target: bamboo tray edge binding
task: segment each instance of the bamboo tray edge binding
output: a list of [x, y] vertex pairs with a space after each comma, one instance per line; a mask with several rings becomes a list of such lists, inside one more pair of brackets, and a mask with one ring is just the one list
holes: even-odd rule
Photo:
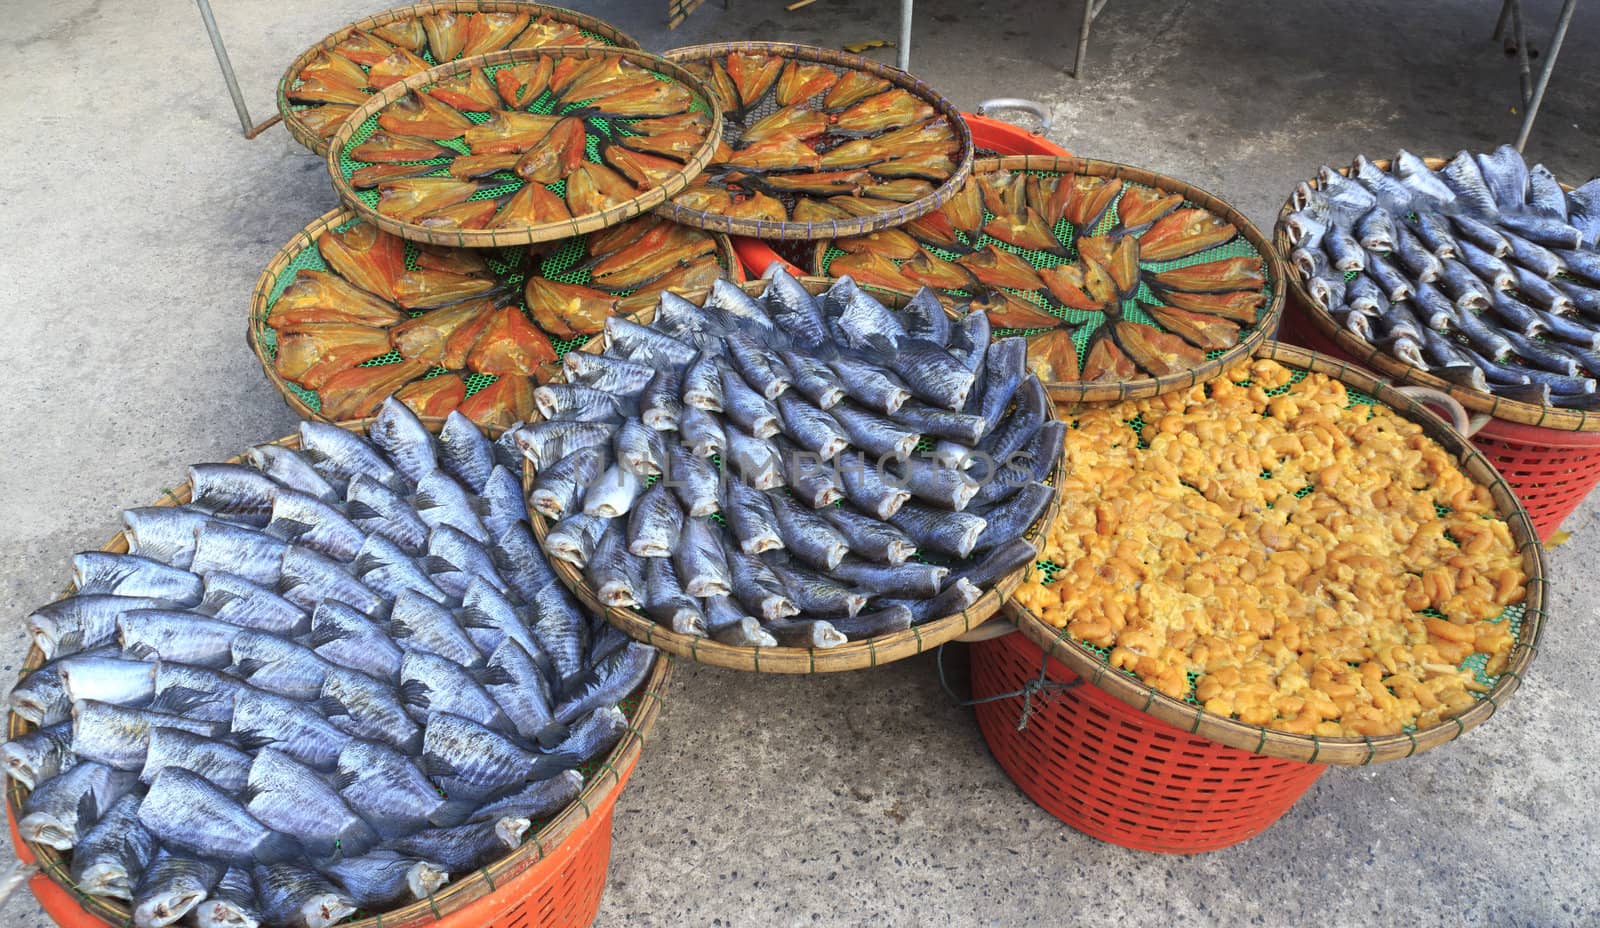
[[[624, 785], [656, 720], [671, 673], [670, 658], [659, 654], [649, 676], [636, 692], [639, 705], [621, 741], [605, 757], [576, 799], [536, 832], [526, 837], [521, 845], [493, 863], [455, 879], [434, 895], [381, 914], [342, 924], [352, 928], [401, 928], [433, 922], [490, 894], [552, 854], [586, 820], [592, 816], [603, 795]], [[70, 855], [33, 842], [23, 842], [38, 862], [40, 871], [82, 906], [85, 911], [114, 925], [131, 924], [131, 910], [114, 900], [78, 892], [69, 870]], [[5, 789], [7, 810], [13, 822], [20, 821], [22, 804], [31, 791], [8, 776]], [[190, 501], [190, 485], [186, 480], [174, 488], [164, 490], [153, 506], [176, 506]], [[7, 737], [11, 740], [34, 728], [14, 713], [7, 713]], [[120, 530], [99, 550], [116, 554], [128, 554], [127, 538]], [[23, 678], [44, 663], [43, 653], [31, 645], [23, 665]], [[364, 434], [371, 418], [337, 423], [343, 427]], [[289, 435], [267, 443], [293, 448], [299, 447], [299, 435]], [[437, 431], [444, 419], [424, 419], [431, 429]], [[230, 459], [228, 463], [245, 463], [243, 454]]]
[[1441, 746], [1488, 719], [1518, 687], [1535, 654], [1546, 617], [1547, 568], [1542, 547], [1526, 511], [1486, 457], [1423, 404], [1402, 393], [1388, 381], [1355, 366], [1287, 344], [1270, 341], [1256, 356], [1300, 369], [1323, 373], [1370, 395], [1423, 427], [1424, 433], [1450, 452], [1474, 481], [1488, 487], [1521, 552], [1527, 579], [1522, 626], [1506, 667], [1491, 690], [1461, 715], [1417, 732], [1362, 738], [1322, 738], [1248, 725], [1157, 692], [1136, 677], [1118, 671], [1088, 649], [1011, 600], [1005, 611], [1024, 635], [1087, 682], [1119, 700], [1181, 730], [1248, 752], [1305, 763], [1359, 765], [1405, 758]]
[[[1298, 273], [1292, 270], [1284, 275], [1315, 327], [1344, 351], [1370, 368], [1408, 384], [1428, 387], [1448, 393], [1469, 410], [1514, 423], [1563, 431], [1600, 432], [1600, 412], [1568, 409], [1555, 406], [1539, 406], [1465, 388], [1405, 363], [1344, 329], [1331, 315], [1311, 300]], [[1281, 207], [1274, 230], [1274, 244], [1286, 256], [1294, 247], [1288, 240], [1285, 222], [1293, 211], [1291, 198]], [[1429, 168], [1436, 169], [1448, 163], [1446, 159], [1431, 157], [1423, 160]], [[1380, 169], [1389, 170], [1391, 161], [1377, 160], [1372, 163]], [[1307, 182], [1320, 190], [1320, 182], [1314, 178]], [[1349, 168], [1341, 167], [1340, 173], [1348, 176]], [[1569, 192], [1572, 188], [1563, 182], [1562, 189]]]
[[961, 149], [956, 170], [930, 195], [897, 209], [872, 216], [818, 223], [754, 220], [725, 216], [677, 206], [670, 198], [656, 211], [682, 224], [764, 240], [808, 240], [851, 236], [898, 226], [938, 209], [954, 195], [971, 171], [975, 151], [970, 129], [957, 108], [928, 85], [907, 72], [868, 59], [831, 49], [792, 43], [756, 42], [732, 42], [688, 46], [664, 52], [663, 57], [675, 63], [693, 62], [734, 52], [758, 52], [863, 71], [885, 79], [934, 106], [935, 110], [953, 124]]
[[[668, 653], [698, 662], [728, 669], [764, 673], [810, 674], [865, 669], [909, 657], [951, 641], [992, 619], [1023, 580], [1029, 567], [1020, 568], [984, 592], [980, 599], [960, 613], [933, 619], [890, 634], [850, 641], [835, 648], [821, 649], [786, 647], [763, 648], [735, 647], [706, 638], [677, 633], [632, 609], [601, 605], [583, 572], [564, 560], [551, 559], [551, 565], [563, 582], [586, 607], [598, 613], [628, 635]], [[1058, 513], [1059, 495], [1054, 494], [1044, 514], [1024, 537], [1038, 544]], [[543, 514], [529, 509], [529, 518], [536, 541], [543, 545], [551, 523]], [[874, 288], [863, 288], [895, 308], [903, 304], [908, 296]], [[833, 282], [825, 278], [798, 278], [812, 293], [819, 293]], [[529, 492], [537, 475], [527, 461], [523, 469], [524, 494]], [[767, 282], [758, 280], [739, 285], [753, 296], [763, 291]], [[1066, 460], [1059, 459], [1051, 477], [1052, 486], [1060, 480]], [[635, 320], [645, 324], [653, 318], [653, 309], [638, 315]], [[1056, 418], [1052, 404], [1049, 418]]]
[[606, 22], [577, 11], [524, 0], [434, 0], [386, 10], [342, 26], [302, 53], [292, 62], [277, 84], [276, 102], [286, 128], [295, 140], [319, 156], [325, 156], [329, 147], [329, 140], [318, 136], [306, 127], [291, 102], [287, 100], [287, 92], [317, 53], [334, 48], [356, 31], [366, 30], [439, 11], [466, 12], [527, 12], [536, 16], [548, 16], [555, 21], [568, 23], [600, 36], [617, 48], [642, 50], [642, 45]]

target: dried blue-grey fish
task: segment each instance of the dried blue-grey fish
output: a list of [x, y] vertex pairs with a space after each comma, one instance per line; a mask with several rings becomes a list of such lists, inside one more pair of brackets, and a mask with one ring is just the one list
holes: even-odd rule
[[76, 763], [77, 758], [71, 751], [71, 725], [64, 721], [49, 726], [32, 730], [0, 746], [0, 761], [6, 774], [31, 790], [40, 782], [56, 775]]
[[121, 555], [95, 551], [79, 553], [73, 557], [72, 579], [75, 593], [149, 597], [188, 607], [201, 601], [203, 584], [201, 578], [186, 570], [136, 555]]
[[228, 867], [204, 900], [190, 912], [194, 928], [252, 928], [261, 924], [262, 916], [254, 879], [249, 869], [241, 866]]
[[231, 661], [231, 648], [234, 638], [247, 630], [231, 624], [205, 618], [189, 612], [163, 609], [140, 609], [124, 612], [117, 620], [118, 640], [125, 654], [143, 660], [163, 660], [213, 668], [226, 667]]
[[246, 452], [246, 458], [250, 466], [260, 471], [275, 481], [291, 488], [331, 501], [339, 498], [340, 490], [325, 476], [314, 467], [308, 457], [298, 450], [281, 445], [265, 444], [253, 447]]
[[396, 597], [387, 632], [402, 649], [426, 651], [451, 661], [465, 668], [479, 667], [485, 663], [485, 657], [451, 610], [425, 596], [407, 591]]
[[335, 664], [357, 670], [379, 678], [394, 679], [398, 675], [402, 651], [383, 628], [369, 616], [340, 602], [328, 601], [318, 606], [313, 614], [311, 635], [308, 642], [316, 654]]
[[315, 713], [306, 703], [262, 691], [246, 689], [237, 692], [229, 731], [236, 743], [247, 752], [265, 747], [273, 747], [318, 770], [330, 770], [348, 736], [327, 720]]
[[399, 474], [394, 467], [363, 435], [335, 425], [305, 419], [300, 425], [301, 452], [314, 467], [338, 487], [358, 474], [364, 474], [382, 483], [394, 484]]
[[248, 813], [239, 802], [202, 777], [188, 770], [168, 767], [154, 777], [138, 812], [140, 823], [163, 845], [205, 858], [234, 863], [289, 860], [304, 853], [296, 841], [268, 828]]
[[322, 866], [321, 871], [341, 887], [355, 906], [371, 910], [386, 910], [408, 901], [428, 898], [448, 883], [449, 875], [444, 865], [401, 854], [393, 850], [379, 849], [359, 857], [348, 858]]
[[[406, 404], [391, 395], [383, 401], [377, 414], [367, 429], [367, 438], [408, 485], [413, 486], [436, 466], [440, 456], [442, 436], [438, 440]], [[460, 434], [460, 422], [466, 422], [467, 426], [482, 439], [479, 429], [453, 410], [444, 427], [444, 434], [452, 437]]]
[[[280, 489], [290, 489], [260, 471], [240, 464], [224, 463], [191, 465], [188, 472], [191, 491], [189, 506], [226, 520], [257, 527], [264, 526], [268, 521], [275, 496]], [[330, 494], [322, 494], [317, 498], [328, 499]]]
[[173, 852], [166, 848], [159, 848], [132, 893], [132, 922], [135, 928], [159, 928], [179, 921], [199, 904], [217, 883], [224, 869], [220, 864], [187, 854]]
[[276, 831], [296, 839], [312, 859], [332, 859], [346, 855], [358, 856], [375, 846], [380, 840], [376, 831], [347, 805], [334, 788], [309, 768], [283, 753], [269, 747], [260, 750], [252, 761], [245, 791], [246, 809], [252, 817]]
[[310, 629], [310, 616], [306, 611], [273, 591], [237, 575], [216, 571], [205, 578], [203, 596], [196, 611], [209, 615], [221, 621], [247, 628], [288, 636], [303, 634]]
[[137, 785], [137, 775], [130, 771], [115, 769], [104, 764], [85, 760], [77, 763], [63, 773], [39, 783], [22, 804], [17, 828], [24, 839], [65, 851], [71, 849], [112, 807], [115, 802]]
[[115, 801], [106, 813], [77, 843], [73, 849], [70, 871], [75, 885], [86, 894], [132, 901], [135, 886], [148, 867], [156, 851], [154, 839], [138, 820], [139, 796], [127, 793]]
[[698, 600], [686, 594], [671, 558], [651, 558], [646, 565], [643, 611], [654, 620], [678, 633], [703, 637], [707, 634], [705, 617]]
[[296, 928], [328, 928], [355, 913], [356, 909], [354, 902], [318, 873], [297, 863], [274, 863], [256, 866], [252, 872], [264, 918], [270, 924], [292, 925]]

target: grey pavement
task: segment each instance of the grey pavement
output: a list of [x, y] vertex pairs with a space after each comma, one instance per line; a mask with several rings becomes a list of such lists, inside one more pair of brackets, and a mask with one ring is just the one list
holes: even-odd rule
[[[941, 693], [930, 657], [831, 678], [764, 678], [680, 664], [661, 722], [617, 811], [612, 869], [599, 926], [1080, 925], [1600, 925], [1600, 774], [1591, 699], [1600, 676], [1596, 507], [1588, 503], [1566, 522], [1572, 539], [1552, 553], [1553, 597], [1548, 633], [1525, 686], [1491, 722], [1431, 754], [1371, 769], [1331, 769], [1273, 829], [1234, 849], [1187, 858], [1134, 853], [1067, 829], [1020, 794], [990, 758], [971, 715]], [[0, 365], [14, 380], [0, 417], [0, 674], [14, 675], [26, 649], [22, 616], [63, 588], [71, 553], [104, 543], [120, 509], [150, 502], [194, 461], [219, 460], [295, 426], [244, 344], [247, 303], [258, 273], [286, 239], [336, 202], [320, 163], [277, 128], [250, 142], [241, 137], [194, 6], [185, 0], [13, 0], [1, 6], [12, 52], [0, 61], [0, 228]], [[1055, 140], [1084, 155], [1133, 163], [1196, 183], [1228, 198], [1265, 228], [1296, 180], [1361, 152], [1442, 154], [1497, 145], [1517, 131], [1515, 66], [1488, 39], [1498, 3], [1443, 0], [1427, 3], [1113, 0], [1097, 26], [1085, 82], [1065, 77], [1079, 7], [1047, 0], [924, 0], [918, 3], [912, 69], [965, 109], [990, 96], [1032, 96], [1051, 107]], [[709, 41], [768, 39], [831, 45], [895, 35], [898, 4], [823, 0], [790, 14], [779, 0], [711, 0], [674, 33], [665, 31], [662, 0], [576, 3], [658, 49]], [[305, 46], [383, 0], [215, 0], [250, 105], [265, 118], [280, 71]], [[1600, 174], [1600, 4], [1583, 3], [1528, 152], [1568, 181]], [[49, 923], [25, 892], [0, 909], [0, 925], [28, 928]], [[1546, 34], [1559, 4], [1543, 0], [1526, 4], [1535, 36]]]

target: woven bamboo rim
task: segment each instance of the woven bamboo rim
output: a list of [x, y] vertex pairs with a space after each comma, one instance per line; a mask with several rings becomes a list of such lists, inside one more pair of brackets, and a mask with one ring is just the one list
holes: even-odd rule
[[442, 11], [463, 13], [484, 12], [526, 12], [535, 17], [546, 17], [553, 21], [569, 23], [603, 38], [614, 47], [629, 49], [643, 49], [637, 41], [606, 22], [573, 10], [521, 0], [435, 0], [388, 10], [356, 21], [338, 29], [304, 52], [293, 61], [278, 83], [277, 103], [284, 125], [295, 140], [318, 155], [327, 155], [328, 141], [311, 131], [287, 97], [287, 92], [317, 53], [334, 48], [356, 31], [368, 31], [388, 24]]
[[[635, 610], [602, 605], [583, 572], [564, 560], [551, 560], [551, 565], [568, 588], [589, 608], [632, 637], [674, 655], [717, 667], [761, 673], [808, 674], [864, 669], [910, 657], [953, 640], [991, 619], [1023, 580], [1031, 565], [1020, 568], [984, 592], [979, 600], [960, 613], [941, 617], [889, 634], [856, 640], [830, 649], [736, 647], [705, 638], [677, 633]], [[1046, 511], [1026, 537], [1038, 544], [1057, 513], [1060, 498], [1054, 495]], [[542, 547], [551, 524], [543, 514], [529, 510], [534, 536]], [[906, 295], [864, 287], [893, 308], [905, 304]], [[807, 277], [799, 280], [814, 295], [834, 283], [830, 279]], [[523, 470], [524, 494], [530, 491], [537, 475], [526, 461]], [[766, 281], [752, 281], [740, 285], [748, 294], [757, 295], [766, 287]], [[1049, 482], [1056, 485], [1064, 476], [1065, 460], [1060, 460]], [[652, 309], [637, 318], [648, 323], [655, 315]], [[599, 345], [593, 341], [580, 350], [599, 351]], [[690, 295], [698, 303], [704, 293]]]
[[[589, 777], [578, 797], [508, 855], [468, 875], [456, 878], [428, 898], [378, 915], [347, 923], [348, 928], [400, 928], [434, 922], [487, 896], [553, 853], [600, 806], [605, 796], [622, 788], [640, 754], [659, 713], [665, 689], [671, 675], [670, 660], [662, 655], [637, 691], [638, 707], [623, 737]], [[132, 910], [110, 899], [80, 892], [70, 874], [70, 856], [45, 845], [23, 840], [37, 860], [40, 870], [92, 915], [115, 925], [131, 925]], [[15, 780], [7, 777], [6, 800], [13, 822], [21, 821], [21, 808], [30, 791]], [[178, 506], [191, 500], [191, 485], [187, 481], [164, 491], [152, 506]], [[8, 739], [14, 739], [36, 728], [13, 713], [8, 713]], [[43, 653], [35, 646], [29, 648], [19, 680], [45, 663]], [[129, 552], [126, 536], [119, 531], [100, 550], [117, 555]], [[338, 422], [340, 426], [363, 434], [373, 418]], [[299, 435], [289, 435], [269, 443], [294, 449], [300, 446]], [[431, 430], [438, 431], [444, 419], [423, 419]], [[230, 459], [228, 463], [245, 463], [243, 454]], [[72, 594], [69, 586], [61, 598]]]
[[[247, 343], [260, 364], [264, 373], [289, 408], [300, 418], [325, 422], [335, 421], [314, 410], [278, 372], [272, 358], [268, 356], [264, 341], [271, 294], [290, 263], [307, 249], [315, 248], [317, 239], [325, 232], [338, 227], [353, 219], [367, 219], [342, 206], [327, 212], [300, 231], [285, 244], [263, 270], [252, 293], [246, 335]], [[713, 233], [720, 263], [730, 271], [739, 268], [738, 258], [727, 236]]]
[[[1463, 387], [1406, 363], [1347, 331], [1325, 310], [1312, 301], [1298, 272], [1285, 274], [1306, 314], [1320, 331], [1342, 350], [1368, 367], [1404, 383], [1428, 387], [1448, 393], [1468, 409], [1510, 422], [1564, 431], [1600, 432], [1600, 412], [1530, 404]], [[1281, 254], [1287, 256], [1295, 247], [1288, 241], [1286, 218], [1294, 211], [1291, 200], [1286, 200], [1274, 228], [1274, 243]], [[1436, 169], [1448, 163], [1446, 158], [1425, 158], [1428, 168]], [[1392, 164], [1388, 159], [1371, 162], [1387, 172]], [[1308, 183], [1320, 190], [1320, 180], [1313, 178]], [[1563, 183], [1561, 188], [1570, 191], [1572, 187]], [[1339, 172], [1348, 176], [1347, 166]]]
[[[409, 240], [436, 245], [491, 248], [526, 244], [573, 237], [610, 227], [656, 207], [681, 191], [709, 164], [723, 125], [721, 113], [696, 77], [666, 59], [638, 50], [590, 46], [565, 46], [561, 47], [501, 51], [456, 60], [413, 75], [373, 94], [365, 104], [355, 110], [330, 138], [326, 158], [330, 176], [341, 201], [381, 229]], [[340, 156], [356, 130], [370, 117], [408, 93], [475, 68], [528, 61], [540, 57], [569, 58], [619, 58], [668, 77], [690, 89], [712, 115], [712, 124], [703, 143], [678, 174], [622, 203], [598, 212], [559, 221], [508, 229], [458, 230], [440, 231], [386, 217], [360, 199], [340, 169]]]
[[1405, 758], [1445, 744], [1489, 718], [1517, 688], [1534, 657], [1546, 616], [1546, 567], [1543, 550], [1526, 510], [1492, 465], [1468, 441], [1425, 406], [1401, 392], [1389, 382], [1358, 367], [1284, 343], [1268, 342], [1256, 356], [1301, 369], [1326, 374], [1357, 390], [1370, 394], [1423, 428], [1424, 433], [1447, 449], [1475, 481], [1489, 489], [1519, 548], [1528, 580], [1520, 633], [1505, 668], [1493, 688], [1463, 714], [1417, 732], [1362, 738], [1321, 738], [1248, 725], [1160, 693], [1133, 676], [1118, 671], [1060, 629], [1046, 623], [1013, 600], [1007, 603], [1006, 610], [1022, 633], [1084, 680], [1123, 702], [1181, 730], [1243, 751], [1305, 763], [1359, 765]]
[[[1030, 155], [1011, 155], [977, 160], [971, 169], [974, 175], [1004, 170], [1028, 170], [1112, 177], [1183, 195], [1188, 201], [1230, 222], [1261, 255], [1266, 283], [1273, 295], [1255, 324], [1255, 330], [1217, 357], [1189, 370], [1168, 375], [1112, 383], [1052, 382], [1045, 385], [1056, 402], [1105, 402], [1149, 398], [1204, 383], [1255, 352], [1277, 326], [1285, 300], [1283, 281], [1288, 276], [1278, 255], [1254, 224], [1224, 199], [1199, 188], [1131, 165], [1073, 157]], [[810, 271], [815, 274], [825, 274], [826, 253], [832, 242], [818, 242], [813, 254]]]
[[806, 240], [851, 236], [901, 225], [935, 210], [948, 201], [963, 184], [971, 168], [974, 155], [971, 133], [958, 108], [922, 81], [904, 71], [837, 50], [797, 44], [766, 42], [735, 42], [690, 46], [665, 52], [664, 57], [676, 63], [696, 62], [737, 52], [751, 52], [862, 71], [884, 79], [934, 106], [954, 126], [960, 147], [956, 171], [931, 194], [899, 208], [870, 216], [823, 222], [770, 221], [744, 219], [684, 208], [669, 200], [657, 211], [683, 224], [759, 239]]

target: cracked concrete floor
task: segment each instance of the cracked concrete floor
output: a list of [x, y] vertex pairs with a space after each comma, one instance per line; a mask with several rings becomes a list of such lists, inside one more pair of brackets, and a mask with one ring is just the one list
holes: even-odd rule
[[[1600, 538], [1592, 503], [1567, 520], [1572, 540], [1552, 553], [1552, 622], [1527, 684], [1492, 722], [1432, 754], [1375, 768], [1330, 770], [1272, 830], [1232, 850], [1183, 859], [1136, 853], [1087, 839], [1041, 812], [1012, 786], [989, 756], [969, 712], [939, 690], [930, 657], [843, 676], [779, 680], [680, 665], [662, 721], [617, 812], [611, 877], [598, 925], [1110, 924], [1595, 925], [1600, 751], [1581, 703], [1600, 675], [1597, 572], [1583, 552]], [[24, 653], [23, 615], [62, 588], [71, 552], [100, 545], [116, 526], [116, 511], [154, 499], [190, 462], [221, 459], [295, 426], [243, 343], [245, 309], [258, 272], [287, 238], [336, 202], [319, 163], [276, 128], [252, 142], [241, 138], [193, 4], [182, 0], [62, 0], [6, 5], [11, 52], [0, 65], [0, 210], [9, 234], [0, 255], [0, 367], [13, 372], [13, 400], [1, 407], [0, 530], [0, 672], [14, 673]], [[1084, 82], [1065, 77], [1079, 7], [1051, 0], [926, 0], [918, 4], [912, 69], [966, 109], [989, 96], [1033, 96], [1051, 109], [1055, 140], [1084, 155], [1135, 163], [1217, 191], [1266, 228], [1290, 187], [1321, 164], [1405, 148], [1430, 155], [1492, 146], [1516, 133], [1514, 67], [1488, 39], [1497, 5], [1452, 0], [1430, 3], [1115, 0], [1098, 22]], [[666, 32], [660, 0], [577, 2], [658, 50], [706, 41], [769, 39], [830, 45], [895, 35], [897, 4], [824, 0], [791, 14], [776, 0], [708, 2], [675, 32]], [[309, 43], [380, 5], [372, 0], [217, 0], [217, 12], [251, 106], [265, 118], [279, 71]], [[1600, 6], [1582, 4], [1528, 152], [1571, 181], [1600, 173]], [[25, 892], [0, 909], [0, 924], [31, 927], [48, 923]], [[1530, 31], [1545, 35], [1559, 4], [1528, 0]]]

